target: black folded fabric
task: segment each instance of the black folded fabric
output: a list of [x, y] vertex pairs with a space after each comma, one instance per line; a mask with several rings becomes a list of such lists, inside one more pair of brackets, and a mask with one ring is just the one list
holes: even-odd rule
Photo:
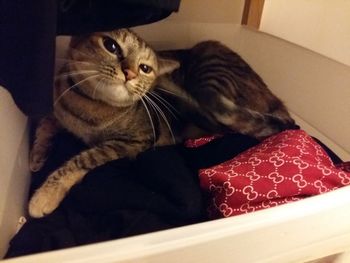
[[0, 85], [5, 87], [10, 92], [19, 108], [26, 114], [33, 117], [39, 117], [51, 111], [52, 107], [52, 91], [54, 68], [55, 40], [56, 35], [77, 35], [100, 31], [106, 31], [124, 27], [130, 27], [155, 22], [168, 16], [179, 8], [180, 0], [117, 0], [113, 1], [103, 0], [39, 0], [33, 1], [11, 0], [0, 0]]

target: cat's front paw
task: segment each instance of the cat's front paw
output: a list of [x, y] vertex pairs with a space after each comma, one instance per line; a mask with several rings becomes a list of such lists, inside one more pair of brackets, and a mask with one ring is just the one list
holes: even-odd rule
[[39, 188], [34, 194], [31, 199], [29, 203], [29, 213], [31, 217], [36, 218], [40, 218], [51, 213], [52, 211], [56, 209], [65, 196], [66, 192], [65, 188], [61, 184], [53, 185], [45, 185], [45, 184]]

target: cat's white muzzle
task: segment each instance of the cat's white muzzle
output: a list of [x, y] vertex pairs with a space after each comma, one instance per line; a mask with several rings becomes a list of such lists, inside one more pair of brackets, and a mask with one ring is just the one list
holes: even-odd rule
[[112, 84], [104, 87], [103, 88], [99, 93], [97, 97], [101, 100], [113, 106], [121, 106], [123, 107], [128, 106], [134, 103], [134, 97], [133, 95], [124, 84]]

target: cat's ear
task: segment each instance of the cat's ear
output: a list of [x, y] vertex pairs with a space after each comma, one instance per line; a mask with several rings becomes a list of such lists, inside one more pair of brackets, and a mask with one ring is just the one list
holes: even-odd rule
[[173, 72], [176, 69], [180, 67], [180, 63], [178, 61], [171, 59], [158, 57], [158, 75], [161, 75]]

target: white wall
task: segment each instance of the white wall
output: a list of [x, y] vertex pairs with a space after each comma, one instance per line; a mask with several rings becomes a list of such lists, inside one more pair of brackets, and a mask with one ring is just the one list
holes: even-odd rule
[[325, 55], [345, 64], [350, 65], [350, 0], [283, 0], [266, 0], [263, 11], [260, 30], [282, 38]]
[[244, 0], [215, 0], [217, 1], [209, 0], [182, 0], [180, 6], [180, 10], [178, 13], [174, 13], [166, 20], [171, 21], [175, 21], [181, 23], [197, 22], [198, 23], [235, 23], [239, 24], [241, 21], [242, 12], [244, 4]]
[[0, 86], [0, 118], [1, 122], [0, 129], [0, 259], [8, 247], [8, 242], [16, 230], [17, 221], [25, 212], [26, 207], [23, 206], [27, 197], [27, 188], [29, 184], [30, 177], [28, 167], [28, 138], [27, 119], [18, 109], [15, 105], [9, 93], [4, 88]]

